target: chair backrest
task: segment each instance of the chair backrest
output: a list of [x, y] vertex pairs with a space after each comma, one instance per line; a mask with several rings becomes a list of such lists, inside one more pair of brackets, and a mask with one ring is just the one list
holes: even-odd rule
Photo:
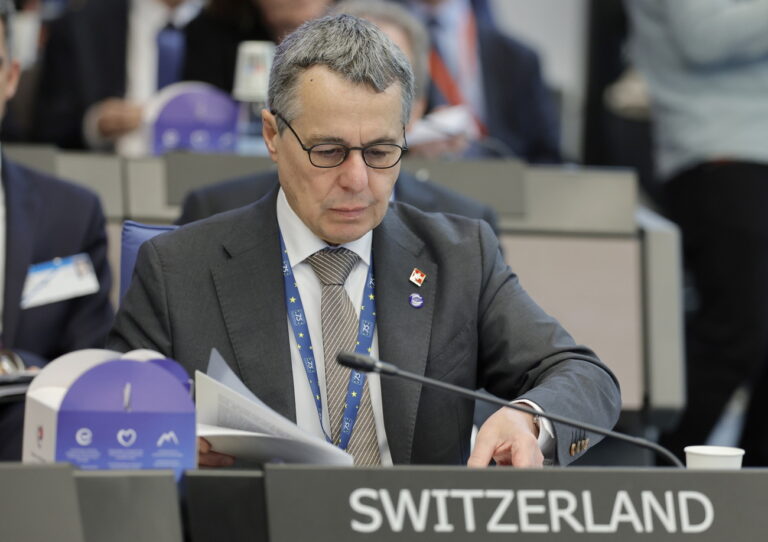
[[121, 241], [120, 287], [120, 299], [122, 299], [130, 284], [139, 248], [147, 240], [162, 233], [174, 230], [179, 226], [172, 225], [157, 225], [145, 224], [129, 220], [123, 222]]

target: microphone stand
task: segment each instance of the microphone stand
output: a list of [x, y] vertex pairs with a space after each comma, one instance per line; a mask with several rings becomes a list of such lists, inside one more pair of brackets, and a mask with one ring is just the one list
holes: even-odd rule
[[684, 468], [682, 462], [667, 449], [649, 440], [625, 434], [584, 422], [572, 420], [559, 415], [543, 412], [518, 404], [513, 404], [495, 396], [484, 394], [449, 383], [426, 377], [399, 369], [396, 365], [355, 353], [339, 353], [337, 361], [346, 367], [365, 372], [374, 372], [387, 376], [401, 378], [419, 383], [429, 387], [440, 389], [458, 394], [467, 398], [484, 401], [501, 407], [505, 407], [520, 411], [531, 415], [543, 417], [556, 422], [627, 442], [653, 451], [664, 457], [674, 466]]

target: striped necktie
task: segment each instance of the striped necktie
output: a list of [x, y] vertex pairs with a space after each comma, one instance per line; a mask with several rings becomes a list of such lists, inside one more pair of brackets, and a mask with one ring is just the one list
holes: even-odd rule
[[[322, 284], [321, 303], [321, 319], [326, 382], [326, 392], [331, 432], [334, 443], [339, 442], [343, 414], [350, 374], [350, 370], [336, 362], [340, 351], [354, 351], [358, 329], [358, 317], [350, 299], [343, 286], [349, 274], [359, 258], [355, 253], [343, 248], [332, 249], [328, 248], [312, 254], [307, 260]], [[370, 398], [368, 381], [366, 380], [363, 394], [348, 450], [353, 457], [356, 465], [379, 465], [381, 461]]]

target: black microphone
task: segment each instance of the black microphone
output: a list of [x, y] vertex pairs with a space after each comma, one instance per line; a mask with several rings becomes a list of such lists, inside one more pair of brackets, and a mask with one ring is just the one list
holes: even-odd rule
[[393, 364], [381, 361], [365, 355], [356, 353], [343, 352], [338, 354], [337, 361], [343, 366], [363, 372], [375, 372], [386, 376], [402, 378], [420, 383], [427, 386], [452, 392], [472, 399], [481, 400], [496, 405], [509, 408], [527, 413], [533, 416], [540, 416], [555, 422], [620, 440], [652, 450], [665, 458], [676, 467], [685, 468], [680, 460], [667, 449], [649, 440], [625, 434], [551, 413], [541, 412], [520, 404], [513, 404], [498, 397], [426, 377], [402, 370]]

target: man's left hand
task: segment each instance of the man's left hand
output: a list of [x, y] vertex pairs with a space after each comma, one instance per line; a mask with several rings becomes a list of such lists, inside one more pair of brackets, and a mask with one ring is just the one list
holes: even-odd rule
[[468, 467], [487, 467], [492, 459], [499, 465], [508, 465], [516, 467], [542, 467], [544, 459], [538, 445], [538, 427], [534, 424], [533, 417], [529, 414], [508, 408], [501, 408], [488, 418], [478, 432], [474, 448], [468, 462]]

